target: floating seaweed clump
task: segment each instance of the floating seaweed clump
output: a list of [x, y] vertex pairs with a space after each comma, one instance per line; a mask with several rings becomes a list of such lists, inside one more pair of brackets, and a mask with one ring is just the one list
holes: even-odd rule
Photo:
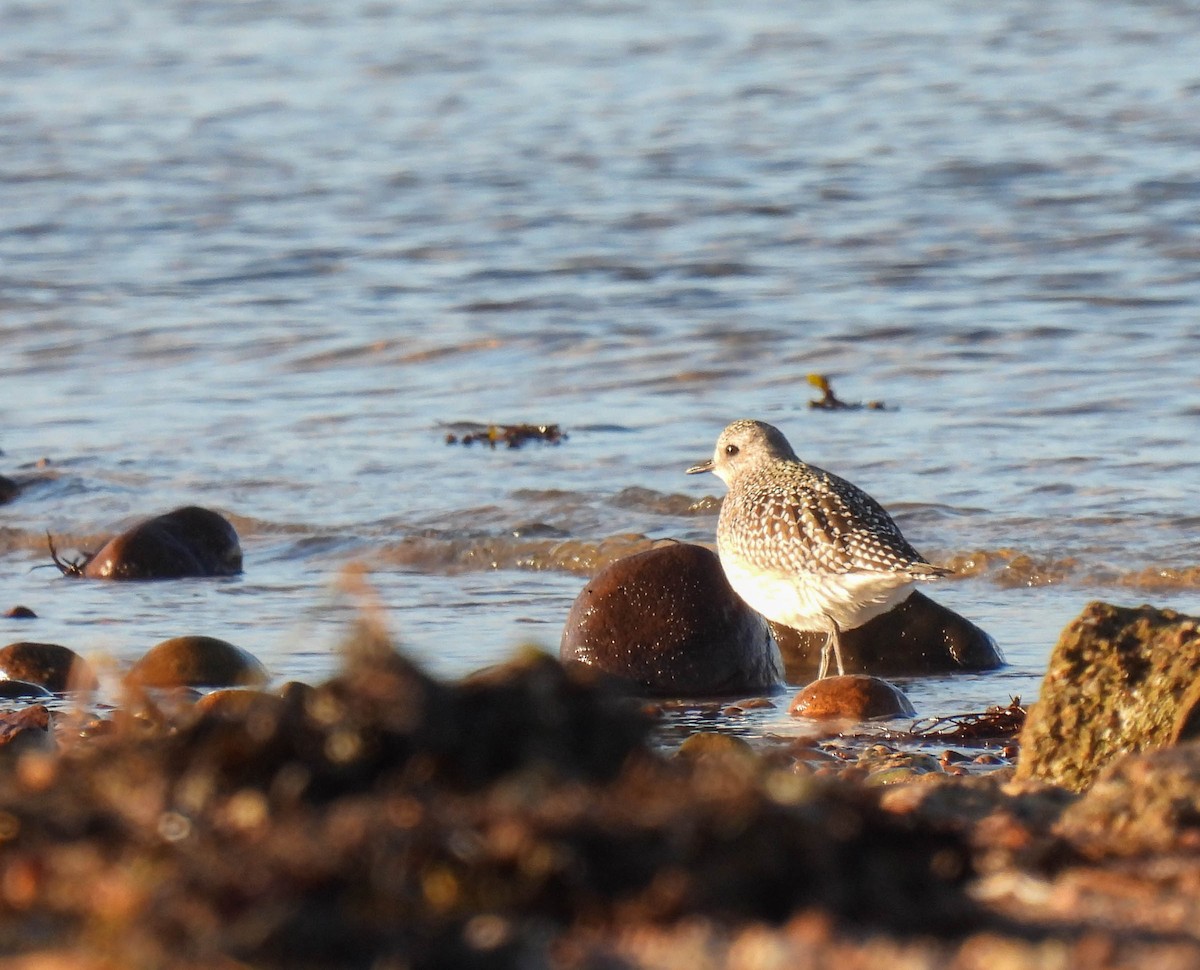
[[476, 443], [485, 444], [494, 450], [500, 444], [510, 448], [518, 448], [530, 441], [539, 441], [556, 445], [568, 437], [557, 424], [476, 425], [463, 423], [454, 427], [461, 429], [459, 433], [452, 431], [447, 434], [445, 440], [447, 444], [461, 443], [468, 446]]
[[814, 409], [833, 410], [889, 410], [883, 401], [853, 402], [846, 402], [837, 397], [827, 376], [822, 374], [812, 373], [807, 376], [808, 383], [816, 387], [823, 394], [819, 400], [809, 400], [809, 407]]

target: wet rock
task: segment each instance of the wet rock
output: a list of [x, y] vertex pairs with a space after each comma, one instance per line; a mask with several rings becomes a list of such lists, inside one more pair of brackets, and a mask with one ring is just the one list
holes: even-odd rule
[[16, 498], [20, 491], [20, 487], [17, 482], [4, 476], [0, 476], [0, 505], [10, 502]]
[[14, 681], [23, 681], [40, 686], [54, 693], [69, 691], [90, 691], [96, 689], [98, 681], [90, 665], [71, 649], [57, 644], [19, 641], [0, 648], [0, 675]]
[[40, 685], [18, 680], [6, 680], [0, 680], [0, 700], [9, 700], [53, 697], [53, 693]]
[[37, 614], [31, 609], [22, 605], [15, 605], [5, 612], [4, 617], [18, 619], [32, 619], [37, 618]]
[[916, 712], [906, 695], [896, 686], [880, 678], [862, 675], [845, 675], [829, 677], [814, 681], [797, 693], [790, 707], [791, 715], [817, 719], [845, 718], [858, 721], [879, 718], [915, 716]]
[[188, 506], [145, 520], [110, 540], [96, 553], [86, 554], [81, 560], [69, 561], [59, 558], [52, 544], [51, 552], [55, 565], [66, 575], [75, 577], [128, 580], [169, 579], [188, 577], [210, 577], [236, 575], [242, 571], [242, 554], [238, 537], [232, 525], [220, 514], [200, 507]]
[[1103, 770], [1082, 797], [1063, 812], [1057, 832], [1092, 856], [1111, 855], [1122, 856], [1171, 851], [1196, 852], [1200, 847], [1200, 743], [1190, 742], [1175, 747], [1146, 751], [1121, 757]]
[[1063, 631], [1050, 659], [1038, 702], [1031, 709], [1020, 737], [1019, 778], [1038, 778], [1077, 791], [1085, 789], [1105, 766], [1123, 753], [1166, 745], [1191, 730], [1192, 717], [1180, 705], [1195, 683], [1200, 663], [1200, 620], [1149, 606], [1128, 609], [1094, 601]]
[[206, 636], [182, 636], [163, 641], [147, 652], [126, 674], [125, 683], [131, 686], [155, 688], [261, 686], [267, 682], [268, 676], [264, 667], [252, 654], [226, 641]]
[[[992, 670], [1004, 665], [1004, 660], [993, 639], [983, 630], [965, 618], [915, 590], [906, 600], [860, 627], [842, 632], [841, 647], [846, 673], [868, 673], [880, 676], [904, 676], [943, 672]], [[795, 630], [772, 623], [771, 629], [782, 654], [789, 683], [804, 683], [816, 674], [825, 637], [823, 632]]]
[[716, 555], [702, 546], [673, 542], [617, 561], [602, 571], [580, 592], [567, 618], [559, 652], [563, 662], [588, 664], [647, 694], [686, 696], [743, 694], [777, 688], [783, 667], [764, 620], [741, 601], [729, 586]]

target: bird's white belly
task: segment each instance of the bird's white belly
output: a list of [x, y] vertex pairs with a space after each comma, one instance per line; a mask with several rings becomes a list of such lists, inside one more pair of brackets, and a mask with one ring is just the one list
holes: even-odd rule
[[830, 618], [843, 630], [856, 628], [901, 602], [909, 593], [913, 579], [900, 573], [862, 571], [842, 573], [809, 572], [790, 574], [755, 569], [723, 550], [719, 556], [729, 584], [752, 608], [768, 619], [795, 629], [828, 631]]

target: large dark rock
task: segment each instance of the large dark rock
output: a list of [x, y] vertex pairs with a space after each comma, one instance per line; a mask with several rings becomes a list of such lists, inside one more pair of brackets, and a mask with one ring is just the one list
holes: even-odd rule
[[1094, 601], [1062, 633], [1052, 655], [1037, 703], [1032, 707], [1020, 738], [1021, 756], [1017, 772], [1018, 778], [1037, 778], [1078, 791], [1088, 787], [1103, 768], [1123, 753], [1166, 745], [1189, 735], [1191, 720], [1182, 704], [1190, 695], [1200, 669], [1200, 620], [1147, 606], [1131, 609]]
[[108, 541], [98, 552], [86, 554], [82, 559], [73, 562], [60, 559], [51, 547], [53, 561], [65, 575], [86, 578], [133, 580], [228, 576], [242, 572], [242, 554], [238, 537], [232, 525], [220, 514], [200, 507], [186, 506], [144, 521]]
[[790, 708], [790, 714], [815, 719], [851, 719], [857, 721], [882, 718], [915, 716], [916, 712], [908, 698], [898, 687], [880, 678], [863, 675], [846, 675], [829, 677], [813, 681], [796, 694]]
[[783, 668], [765, 621], [740, 600], [728, 584], [716, 554], [701, 546], [674, 542], [616, 561], [594, 578], [578, 596], [567, 618], [559, 652], [563, 661], [588, 664], [648, 694], [686, 696], [741, 694], [775, 689], [780, 683]]
[[[1004, 665], [1004, 660], [992, 637], [965, 618], [915, 590], [906, 600], [860, 627], [842, 631], [841, 650], [846, 674], [867, 673], [878, 676], [913, 676], [933, 673], [992, 670]], [[796, 630], [771, 622], [771, 630], [783, 656], [788, 683], [805, 683], [815, 676], [826, 634], [822, 632]]]

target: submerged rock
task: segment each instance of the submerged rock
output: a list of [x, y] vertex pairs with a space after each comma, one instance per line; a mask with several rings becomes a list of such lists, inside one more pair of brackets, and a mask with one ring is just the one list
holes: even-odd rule
[[98, 680], [90, 665], [74, 651], [58, 644], [23, 641], [18, 641], [0, 648], [0, 675], [10, 680], [34, 684], [54, 693], [69, 691], [89, 691], [97, 688]]
[[[943, 672], [992, 670], [1004, 665], [1004, 660], [993, 639], [983, 630], [965, 618], [916, 590], [910, 596], [891, 610], [874, 618], [860, 627], [842, 631], [841, 650], [846, 673], [885, 676], [907, 676]], [[816, 674], [826, 636], [824, 632], [794, 630], [772, 622], [771, 628], [782, 655], [789, 683], [804, 683]]]
[[1020, 737], [1021, 758], [1017, 770], [1018, 778], [1039, 778], [1077, 791], [1087, 788], [1105, 766], [1124, 753], [1168, 744], [1191, 733], [1194, 719], [1180, 701], [1193, 696], [1200, 663], [1200, 620], [1149, 606], [1126, 608], [1094, 601], [1062, 633], [1050, 659], [1038, 702], [1032, 707]]
[[75, 577], [126, 580], [169, 579], [189, 577], [212, 577], [236, 575], [242, 571], [242, 554], [238, 537], [232, 525], [220, 514], [202, 507], [188, 506], [146, 520], [111, 539], [98, 551], [75, 561], [60, 560], [51, 543], [51, 553], [54, 563], [64, 575]]
[[127, 685], [152, 688], [262, 686], [269, 680], [266, 669], [252, 654], [226, 641], [206, 636], [183, 636], [166, 640], [151, 648], [125, 675]]
[[879, 718], [915, 716], [916, 711], [905, 693], [897, 686], [881, 678], [863, 675], [845, 675], [825, 678], [811, 682], [796, 695], [790, 707], [790, 714], [815, 719], [831, 719], [844, 718], [858, 721]]
[[588, 664], [647, 694], [686, 696], [742, 694], [778, 688], [783, 672], [778, 652], [764, 620], [739, 598], [729, 585], [715, 553], [696, 544], [672, 543], [618, 560], [592, 579], [575, 600], [567, 619], [560, 647], [562, 661]]

